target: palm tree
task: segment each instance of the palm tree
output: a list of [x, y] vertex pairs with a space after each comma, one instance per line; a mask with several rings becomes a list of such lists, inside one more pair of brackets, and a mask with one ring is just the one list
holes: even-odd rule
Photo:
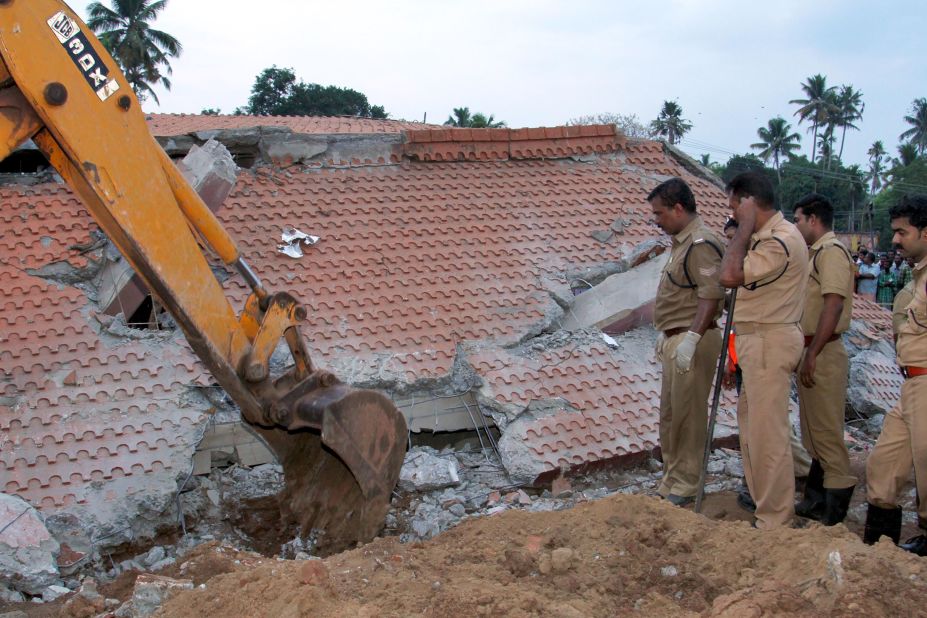
[[838, 158], [842, 160], [842, 155], [844, 148], [845, 137], [847, 128], [860, 130], [853, 122], [861, 119], [865, 108], [865, 104], [862, 100], [863, 93], [859, 90], [855, 90], [852, 85], [842, 85], [836, 97], [836, 105], [838, 109], [836, 116], [835, 124], [842, 128], [842, 133]]
[[478, 112], [471, 115], [470, 111], [468, 107], [463, 107], [459, 108], [454, 108], [452, 113], [444, 124], [446, 126], [473, 128], [498, 128], [507, 126], [504, 121], [495, 121], [492, 114], [488, 115]]
[[905, 167], [912, 164], [918, 158], [919, 154], [917, 146], [913, 142], [909, 142], [898, 145], [897, 149], [899, 156], [893, 160], [894, 167]]
[[811, 119], [813, 133], [811, 162], [814, 163], [815, 155], [815, 149], [817, 145], [817, 131], [819, 126], [826, 123], [833, 110], [833, 103], [829, 98], [835, 87], [826, 86], [826, 75], [816, 74], [806, 79], [806, 83], [800, 84], [806, 98], [791, 100], [789, 104], [797, 104], [801, 106], [795, 113], [800, 118], [799, 122]]
[[885, 158], [887, 154], [882, 141], [879, 140], [874, 142], [867, 152], [869, 159], [869, 171], [868, 176], [870, 183], [870, 193], [874, 196], [882, 186], [885, 179], [885, 171], [884, 166]]
[[711, 165], [710, 154], [708, 153], [704, 153], [700, 155], [700, 162], [703, 166], [708, 167]]
[[902, 133], [899, 137], [900, 140], [908, 140], [915, 145], [919, 154], [923, 154], [927, 148], [927, 98], [922, 97], [914, 100], [912, 106], [911, 114], [904, 117], [905, 122], [911, 125], [911, 128]]
[[444, 125], [458, 127], [470, 127], [472, 123], [472, 118], [468, 107], [463, 107], [459, 108], [454, 108], [452, 113], [445, 122]]
[[780, 163], [781, 158], [791, 158], [796, 150], [800, 149], [800, 135], [796, 133], [790, 133], [791, 127], [789, 123], [781, 117], [776, 117], [768, 121], [767, 127], [760, 127], [756, 132], [761, 141], [750, 145], [752, 149], [760, 150], [758, 156], [766, 163], [772, 157], [779, 182], [781, 182]]
[[676, 144], [682, 137], [686, 133], [693, 127], [692, 123], [682, 118], [683, 111], [680, 105], [675, 101], [664, 101], [662, 108], [656, 120], [651, 123], [652, 128], [655, 134], [665, 138], [671, 144]]
[[484, 114], [479, 112], [473, 115], [471, 122], [469, 126], [473, 128], [501, 128], [506, 126], [505, 121], [494, 121], [494, 117], [491, 113], [488, 117]]
[[836, 138], [833, 133], [834, 125], [828, 125], [827, 129], [818, 136], [818, 151], [823, 162], [825, 170], [829, 169], [833, 154]]
[[88, 15], [87, 26], [98, 35], [102, 43], [120, 65], [129, 83], [140, 99], [150, 96], [158, 102], [153, 86], [160, 85], [170, 91], [171, 83], [167, 76], [173, 74], [168, 60], [179, 57], [183, 47], [173, 36], [151, 27], [151, 23], [166, 6], [168, 0], [112, 0], [112, 9], [99, 2], [93, 2], [87, 7]]

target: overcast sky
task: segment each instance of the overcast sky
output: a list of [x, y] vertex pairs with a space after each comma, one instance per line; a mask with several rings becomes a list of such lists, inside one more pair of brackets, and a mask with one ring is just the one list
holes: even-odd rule
[[709, 152], [714, 160], [725, 161], [731, 152], [746, 152], [756, 139], [756, 129], [778, 114], [788, 119], [803, 136], [803, 153], [810, 149], [810, 134], [799, 128], [790, 99], [801, 98], [800, 83], [813, 73], [824, 73], [830, 85], [849, 84], [863, 91], [866, 108], [860, 130], [847, 133], [844, 160], [863, 164], [869, 144], [880, 138], [893, 155], [913, 98], [927, 96], [927, 3], [818, 0], [755, 2], [716, 0], [650, 1], [515, 0], [335, 2], [283, 0], [171, 0], [155, 26], [176, 36], [184, 46], [183, 56], [173, 61], [173, 89], [159, 94], [161, 105], [147, 101], [145, 111], [195, 113], [212, 106], [228, 113], [246, 103], [256, 75], [268, 66], [291, 67], [302, 81], [353, 88], [366, 94], [371, 104], [383, 105], [392, 118], [443, 123], [454, 106], [493, 114], [511, 126], [557, 126], [576, 116], [606, 112], [636, 114], [645, 122], [654, 119], [665, 99], [676, 99], [694, 126], [682, 146], [693, 155]]

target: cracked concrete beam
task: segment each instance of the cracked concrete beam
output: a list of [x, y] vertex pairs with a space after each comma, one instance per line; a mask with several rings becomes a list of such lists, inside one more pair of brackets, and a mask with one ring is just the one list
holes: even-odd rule
[[563, 328], [571, 331], [588, 328], [608, 329], [608, 333], [621, 333], [646, 323], [648, 316], [652, 319], [652, 306], [659, 282], [662, 269], [668, 258], [668, 253], [625, 272], [612, 275], [598, 285], [574, 298], [563, 322]]

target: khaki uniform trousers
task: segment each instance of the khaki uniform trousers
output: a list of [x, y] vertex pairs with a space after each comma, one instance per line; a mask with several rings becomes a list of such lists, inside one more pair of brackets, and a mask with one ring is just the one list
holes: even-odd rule
[[789, 399], [791, 387], [791, 378], [801, 360], [804, 338], [797, 324], [738, 324], [734, 325], [737, 330], [736, 350], [744, 381], [737, 410], [741, 449], [745, 475], [750, 492], [756, 504], [756, 524], [759, 529], [766, 529], [788, 524], [794, 515], [794, 472], [790, 442], [791, 426], [789, 415]]
[[921, 527], [927, 529], [927, 375], [907, 379], [902, 386], [900, 404], [885, 416], [881, 434], [867, 461], [867, 499], [873, 505], [884, 508], [894, 508], [904, 485], [909, 479], [913, 465], [918, 498], [918, 514]]
[[663, 348], [663, 367], [660, 408], [660, 441], [663, 463], [663, 476], [659, 492], [664, 498], [671, 493], [683, 497], [696, 496], [707, 435], [707, 420], [708, 398], [721, 349], [722, 337], [717, 328], [707, 330], [698, 343], [690, 371], [684, 373], [677, 370], [675, 364], [675, 350], [685, 336], [685, 332], [667, 339]]
[[842, 340], [838, 339], [826, 344], [816, 359], [815, 386], [811, 388], [805, 387], [798, 381], [802, 443], [812, 457], [820, 461], [824, 474], [823, 487], [830, 489], [840, 489], [852, 487], [857, 483], [856, 477], [851, 474], [849, 454], [844, 439], [845, 408], [848, 379], [848, 357]]

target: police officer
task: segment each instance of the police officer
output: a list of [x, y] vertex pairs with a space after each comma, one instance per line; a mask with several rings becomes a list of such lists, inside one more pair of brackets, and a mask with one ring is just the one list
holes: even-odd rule
[[688, 185], [678, 177], [658, 185], [647, 197], [656, 223], [663, 231], [673, 237], [670, 257], [663, 270], [655, 302], [654, 327], [659, 331], [656, 354], [663, 367], [660, 410], [660, 441], [664, 469], [659, 494], [674, 504], [681, 506], [693, 502], [697, 490], [707, 431], [707, 401], [722, 340], [716, 321], [720, 314], [724, 291], [718, 280], [723, 249], [720, 239], [706, 227], [697, 213], [694, 195]]
[[[897, 313], [904, 315], [895, 321], [897, 359], [905, 377], [899, 406], [886, 415], [880, 436], [867, 462], [867, 483], [868, 509], [864, 535], [864, 542], [874, 543], [884, 534], [897, 543], [900, 537], [902, 512], [896, 501], [913, 467], [918, 498], [917, 503], [919, 527], [927, 533], [927, 195], [905, 197], [889, 211], [894, 243], [916, 262], [913, 274], [913, 296], [902, 292], [896, 300]], [[922, 556], [927, 555], [927, 535], [921, 533], [900, 547]]]
[[742, 459], [749, 490], [756, 504], [754, 525], [762, 530], [790, 523], [794, 513], [794, 476], [790, 445], [789, 396], [792, 376], [801, 361], [804, 339], [799, 324], [804, 304], [809, 268], [807, 247], [800, 233], [778, 210], [772, 185], [766, 176], [757, 172], [745, 172], [733, 178], [727, 185], [730, 206], [739, 225], [722, 262], [720, 282], [725, 287], [738, 288], [734, 317], [737, 356], [743, 373], [743, 386], [737, 409]]
[[810, 266], [807, 292], [801, 324], [804, 335], [804, 355], [799, 371], [798, 389], [799, 393], [802, 443], [813, 457], [805, 486], [804, 498], [795, 508], [797, 515], [821, 521], [826, 525], [840, 523], [845, 518], [857, 480], [850, 470], [849, 452], [844, 441], [844, 416], [848, 378], [848, 358], [841, 335], [849, 327], [852, 311], [855, 268], [849, 252], [832, 231], [833, 207], [824, 196], [812, 193], [799, 200], [794, 206], [794, 223], [810, 249]]

